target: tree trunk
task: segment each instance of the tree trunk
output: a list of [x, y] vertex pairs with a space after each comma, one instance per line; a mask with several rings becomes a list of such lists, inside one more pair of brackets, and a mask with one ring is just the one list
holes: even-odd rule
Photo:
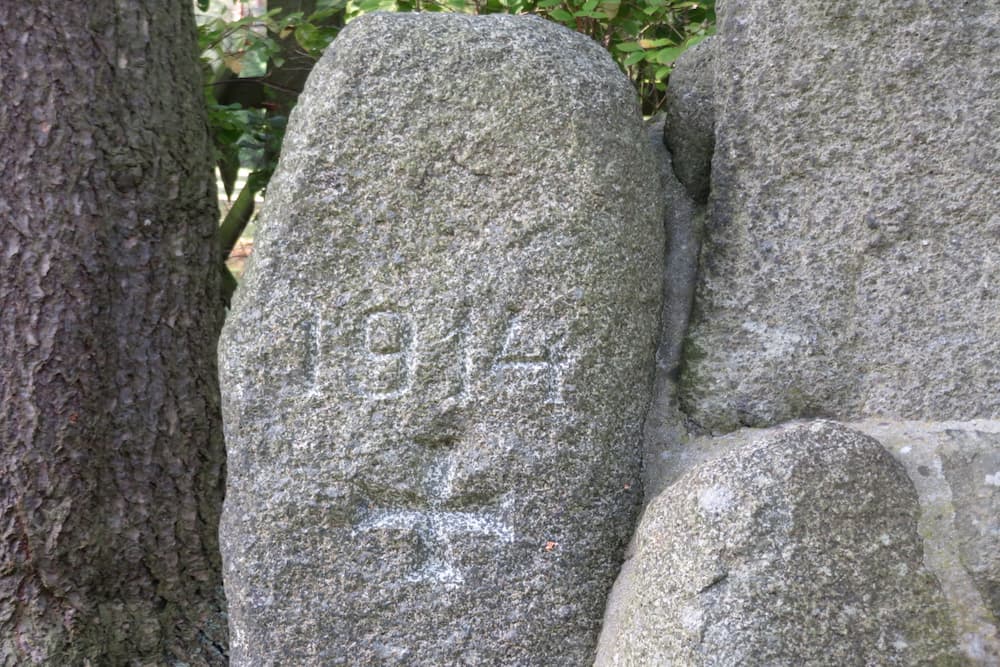
[[204, 115], [191, 2], [150, 0], [0, 2], [0, 67], [3, 77], [0, 111], [0, 501], [0, 665], [225, 665], [226, 632], [216, 532], [223, 491], [224, 465], [214, 347], [221, 321], [215, 231], [217, 212], [210, 145]]

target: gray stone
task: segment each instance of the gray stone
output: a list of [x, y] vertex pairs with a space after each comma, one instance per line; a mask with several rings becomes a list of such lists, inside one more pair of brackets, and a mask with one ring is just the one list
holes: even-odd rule
[[640, 434], [650, 390], [662, 288], [663, 208], [657, 172], [631, 86], [598, 43], [535, 17], [371, 14], [350, 22], [314, 70], [290, 125], [277, 175], [271, 183], [254, 255], [219, 345], [230, 474], [221, 537], [231, 621], [233, 665], [497, 665], [583, 665], [592, 660], [603, 607], [627, 543], [640, 499]]
[[[965, 422], [926, 422], [870, 420], [844, 425], [877, 439], [905, 468], [918, 493], [921, 510], [918, 531], [923, 541], [924, 563], [942, 585], [958, 633], [961, 650], [972, 664], [1000, 665], [1000, 623], [996, 595], [1000, 585], [1000, 422], [984, 420]], [[679, 446], [645, 462], [646, 497], [653, 498], [679, 479], [683, 474], [727, 454], [734, 453], [754, 441], [769, 437], [775, 430], [743, 429], [725, 435], [678, 438]], [[610, 612], [621, 604], [608, 606]]]
[[1000, 2], [972, 0], [961, 5], [894, 0], [877, 8], [858, 0], [730, 0], [719, 5], [719, 28], [714, 40], [715, 150], [712, 162], [710, 211], [701, 258], [699, 286], [680, 379], [681, 406], [695, 428], [715, 432], [815, 416], [855, 419], [873, 416], [936, 420], [1000, 417], [1000, 206]]
[[1000, 434], [949, 432], [953, 445], [942, 453], [941, 461], [944, 475], [952, 492], [955, 515], [955, 525], [962, 562], [966, 564], [983, 598], [994, 618], [1000, 619]]
[[876, 438], [904, 465], [919, 494], [921, 506], [920, 533], [924, 541], [925, 562], [941, 583], [951, 608], [963, 651], [973, 664], [1000, 666], [1000, 422], [981, 420], [969, 422], [896, 422], [885, 420], [870, 420], [849, 425]]
[[823, 421], [749, 433], [749, 444], [718, 448], [727, 452], [691, 468], [665, 489], [647, 508], [632, 545], [634, 554], [623, 568], [610, 603], [596, 665], [838, 665], [951, 665], [964, 664], [947, 601], [937, 580], [924, 564], [918, 522], [921, 513], [916, 491], [902, 468], [876, 440], [840, 425]]
[[665, 206], [665, 226], [668, 252], [665, 261], [664, 282], [664, 301], [659, 345], [657, 351], [653, 398], [645, 424], [643, 466], [643, 484], [646, 500], [650, 499], [649, 487], [660, 478], [660, 469], [656, 462], [660, 461], [662, 452], [671, 451], [681, 437], [683, 419], [677, 408], [675, 385], [681, 360], [682, 347], [689, 320], [697, 277], [697, 267], [701, 233], [704, 222], [705, 206], [695, 202], [677, 179], [670, 154], [664, 144], [664, 119], [654, 119], [649, 125], [651, 144], [660, 165], [660, 173]]
[[678, 60], [670, 77], [666, 100], [666, 120], [664, 130], [665, 141], [672, 155], [674, 172], [689, 194], [698, 203], [703, 204], [707, 202], [710, 190], [711, 161], [715, 145], [715, 115], [713, 39], [709, 38], [687, 50]]

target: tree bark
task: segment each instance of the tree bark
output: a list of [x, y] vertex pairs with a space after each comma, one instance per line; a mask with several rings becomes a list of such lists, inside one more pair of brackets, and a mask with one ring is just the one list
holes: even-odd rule
[[0, 69], [3, 73], [0, 140], [0, 665], [225, 665], [226, 632], [216, 530], [223, 492], [224, 461], [214, 347], [221, 323], [216, 242], [217, 206], [190, 0], [88, 0], [0, 2]]

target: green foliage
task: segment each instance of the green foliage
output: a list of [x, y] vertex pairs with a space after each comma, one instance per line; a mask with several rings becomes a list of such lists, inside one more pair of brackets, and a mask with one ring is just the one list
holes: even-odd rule
[[[254, 105], [243, 102], [227, 103], [213, 95], [219, 81], [231, 80], [264, 79], [271, 70], [283, 68], [288, 51], [281, 43], [292, 36], [300, 54], [314, 62], [334, 39], [343, 22], [370, 11], [447, 11], [479, 14], [502, 13], [534, 13], [567, 26], [603, 44], [634, 83], [646, 114], [653, 114], [662, 106], [666, 84], [675, 61], [685, 50], [714, 32], [715, 0], [321, 0], [315, 3], [316, 11], [285, 13], [278, 9], [227, 21], [219, 11], [234, 5], [246, 4], [248, 0], [213, 0], [214, 15], [202, 13], [199, 28], [202, 58], [216, 79], [207, 89], [206, 100], [227, 188], [227, 194], [231, 194], [228, 174], [235, 164], [268, 175], [273, 166], [266, 161], [277, 156], [284, 128], [285, 116], [275, 114], [264, 98]], [[210, 0], [195, 0], [202, 11], [209, 9]], [[299, 91], [282, 91], [294, 95]]]
[[283, 88], [271, 75], [285, 65], [290, 53], [289, 40], [293, 38], [292, 48], [299, 61], [305, 57], [308, 67], [319, 58], [337, 34], [338, 25], [328, 21], [344, 7], [330, 2], [318, 2], [316, 10], [307, 15], [303, 12], [282, 13], [281, 9], [274, 9], [258, 15], [251, 14], [235, 20], [227, 20], [221, 12], [241, 2], [216, 2], [214, 8], [208, 0], [197, 0], [198, 9], [204, 11], [212, 7], [216, 13], [202, 13], [199, 22], [199, 46], [210, 81], [205, 90], [206, 104], [216, 150], [216, 157], [226, 194], [231, 197], [238, 169], [247, 168], [252, 170], [250, 181], [259, 187], [269, 179], [279, 152], [288, 115], [299, 90]]
[[714, 32], [715, 19], [714, 0], [698, 2], [674, 0], [528, 0], [524, 5], [533, 4], [532, 12], [540, 14], [591, 37], [605, 46], [636, 86], [645, 113], [652, 115], [662, 106], [668, 78], [676, 59], [687, 49]]
[[[292, 36], [305, 54], [317, 60], [336, 35], [340, 27], [327, 23], [328, 19], [345, 9], [345, 3], [329, 2], [316, 2], [317, 9], [307, 16], [302, 12], [283, 13], [279, 7], [258, 15], [248, 15], [235, 20], [227, 20], [223, 14], [201, 13], [199, 23], [199, 45], [203, 60], [216, 72], [223, 65], [239, 76], [259, 76], [264, 74], [268, 63], [278, 67], [283, 65], [281, 40]], [[216, 4], [216, 9], [227, 9], [232, 5], [246, 4], [246, 0], [232, 0]]]
[[[199, 13], [199, 44], [208, 81], [205, 96], [216, 152], [216, 159], [227, 196], [231, 199], [239, 168], [252, 170], [246, 185], [223, 222], [220, 233], [223, 258], [227, 256], [253, 214], [253, 195], [266, 187], [278, 157], [288, 114], [295, 103], [306, 74], [340, 30], [344, 23], [364, 13], [375, 11], [439, 11], [478, 14], [538, 14], [601, 42], [635, 85], [644, 113], [652, 115], [663, 105], [667, 82], [674, 63], [685, 50], [714, 32], [716, 0], [284, 0], [285, 7], [308, 7], [313, 11], [284, 11], [278, 8], [253, 14], [246, 9], [251, 0], [194, 0]], [[236, 282], [223, 266], [226, 283], [224, 298], [227, 303]], [[244, 8], [239, 19], [225, 18], [236, 7]]]
[[275, 165], [272, 158], [279, 153], [287, 118], [283, 115], [268, 114], [266, 108], [244, 108], [240, 103], [220, 104], [214, 101], [207, 101], [209, 123], [213, 133], [217, 160], [226, 194], [231, 197], [238, 168], [250, 169], [258, 184], [262, 177], [264, 184], [269, 179]]

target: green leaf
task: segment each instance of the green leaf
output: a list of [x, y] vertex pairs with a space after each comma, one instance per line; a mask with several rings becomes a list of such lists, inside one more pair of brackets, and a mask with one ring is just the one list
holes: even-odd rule
[[608, 21], [613, 20], [618, 14], [621, 4], [620, 0], [603, 1], [600, 5], [600, 10]]
[[599, 0], [586, 0], [582, 8], [582, 12], [593, 12], [597, 6]]
[[627, 66], [633, 65], [643, 60], [646, 55], [646, 51], [637, 51], [630, 54], [623, 62], [624, 65]]
[[574, 15], [564, 9], [559, 8], [554, 10], [550, 14], [550, 16], [558, 21], [566, 23], [574, 21]]
[[692, 47], [697, 44], [704, 40], [708, 35], [702, 34], [690, 38], [685, 42], [685, 46], [688, 48]]
[[643, 39], [639, 40], [639, 44], [646, 49], [659, 48], [675, 44], [674, 40], [667, 38], [662, 38], [660, 39]]
[[668, 65], [673, 63], [686, 49], [685, 47], [674, 47], [670, 48], [662, 49], [654, 53], [654, 58], [649, 61], [667, 65]]
[[198, 0], [197, 3], [198, 9], [203, 12], [207, 11], [210, 3], [209, 0]]
[[393, 3], [387, 2], [383, 0], [364, 0], [358, 4], [358, 9], [362, 12], [371, 12], [388, 7]]
[[562, 4], [563, 0], [542, 0], [537, 3], [537, 7], [542, 8], [548, 8], [557, 6]]
[[343, 10], [346, 5], [346, 1], [337, 5], [331, 6], [324, 9], [320, 9], [310, 14], [307, 20], [309, 23], [318, 24], [331, 17]]
[[616, 48], [620, 51], [626, 53], [644, 50], [642, 45], [637, 42], [623, 42], [618, 44]]
[[668, 66], [664, 66], [657, 69], [654, 74], [654, 79], [657, 81], [661, 81], [667, 77], [672, 71], [672, 67]]
[[307, 23], [303, 23], [296, 27], [294, 34], [296, 41], [301, 47], [307, 51], [315, 50], [316, 45], [315, 41], [318, 31], [314, 25]]

